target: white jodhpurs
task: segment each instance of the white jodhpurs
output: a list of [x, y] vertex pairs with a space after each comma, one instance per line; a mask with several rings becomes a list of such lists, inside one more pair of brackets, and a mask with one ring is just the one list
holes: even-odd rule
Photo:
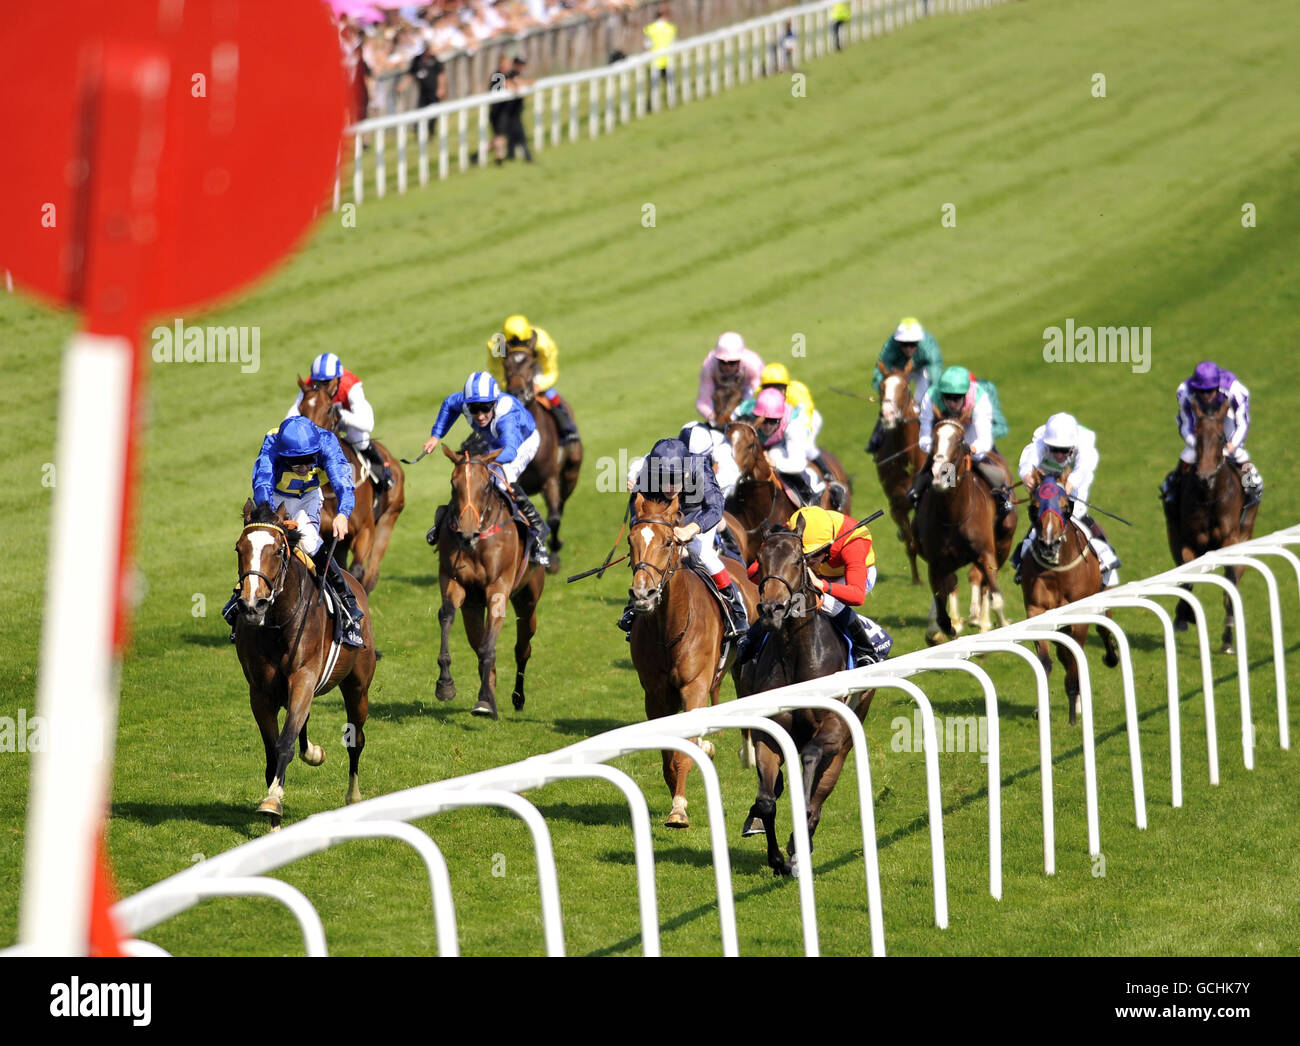
[[688, 554], [702, 565], [710, 575], [714, 575], [721, 571], [726, 570], [715, 546], [717, 526], [706, 531], [702, 531], [693, 537], [687, 546]]
[[540, 434], [536, 430], [520, 444], [515, 457], [512, 461], [500, 464], [508, 482], [512, 485], [515, 484], [522, 473], [536, 456], [540, 443]]
[[323, 496], [319, 487], [300, 498], [286, 497], [278, 492], [273, 493], [272, 508], [277, 509], [283, 504], [288, 518], [294, 521], [300, 535], [299, 545], [307, 555], [314, 555], [321, 546], [322, 541], [319, 529]]

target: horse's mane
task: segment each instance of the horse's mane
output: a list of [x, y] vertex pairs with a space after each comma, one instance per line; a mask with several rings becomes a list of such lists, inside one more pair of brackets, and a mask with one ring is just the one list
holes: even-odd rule
[[459, 453], [467, 453], [472, 456], [482, 456], [490, 452], [487, 437], [475, 430], [460, 446]]
[[297, 545], [302, 536], [295, 526], [286, 526], [286, 520], [280, 518], [275, 510], [271, 508], [268, 503], [255, 506], [245, 526], [253, 524], [269, 524], [277, 527], [284, 533], [291, 549]]

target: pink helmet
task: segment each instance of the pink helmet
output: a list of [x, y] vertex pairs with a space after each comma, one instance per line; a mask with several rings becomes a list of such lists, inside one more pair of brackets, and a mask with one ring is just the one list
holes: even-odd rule
[[754, 416], [760, 419], [774, 419], [780, 421], [774, 432], [763, 444], [767, 447], [774, 446], [783, 440], [792, 411], [782, 390], [777, 387], [769, 387], [761, 390], [755, 401]]
[[715, 358], [721, 362], [738, 362], [742, 360], [746, 347], [743, 337], [738, 332], [728, 331], [719, 336], [714, 350]]

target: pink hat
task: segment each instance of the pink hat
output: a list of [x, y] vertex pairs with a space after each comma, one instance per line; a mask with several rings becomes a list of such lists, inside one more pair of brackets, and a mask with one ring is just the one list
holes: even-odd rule
[[761, 391], [755, 401], [754, 414], [757, 419], [778, 419], [779, 423], [774, 432], [764, 442], [765, 447], [772, 447], [783, 440], [792, 411], [781, 388], [769, 386]]
[[721, 362], [738, 362], [742, 360], [746, 347], [743, 337], [737, 332], [732, 331], [724, 333], [719, 337], [714, 350], [716, 359]]

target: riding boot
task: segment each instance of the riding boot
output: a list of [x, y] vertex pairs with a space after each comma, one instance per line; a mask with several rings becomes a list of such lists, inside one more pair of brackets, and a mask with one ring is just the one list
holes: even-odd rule
[[729, 625], [725, 639], [736, 639], [744, 636], [748, 633], [750, 626], [747, 609], [741, 591], [733, 579], [725, 588], [720, 588], [719, 593], [727, 603], [730, 616]]
[[531, 547], [529, 555], [530, 560], [536, 564], [545, 567], [550, 566], [550, 560], [546, 545], [549, 534], [549, 528], [538, 512], [535, 506], [519, 484], [512, 484], [512, 492], [521, 513], [529, 524], [531, 535]]
[[630, 633], [635, 620], [635, 614], [632, 604], [632, 597], [629, 592], [629, 598], [622, 615], [617, 623], [617, 627], [625, 632], [626, 639], [630, 644]]
[[236, 640], [235, 631], [236, 622], [238, 611], [239, 589], [235, 589], [230, 598], [221, 611], [223, 617], [231, 629], [230, 640], [233, 644]]
[[781, 478], [794, 493], [799, 500], [800, 507], [815, 504], [820, 500], [813, 493], [807, 480], [803, 473], [780, 473]]
[[757, 620], [738, 639], [736, 649], [736, 665], [742, 665], [749, 661], [761, 648], [768, 629], [761, 621]]
[[444, 504], [436, 508], [434, 524], [426, 534], [426, 541], [431, 546], [436, 547], [438, 542], [438, 534], [445, 515], [450, 505]]
[[875, 426], [867, 444], [864, 449], [866, 453], [874, 455], [879, 451], [883, 438], [883, 426], [880, 418], [877, 418]]
[[830, 620], [849, 637], [853, 647], [853, 655], [856, 668], [886, 659], [892, 646], [892, 637], [877, 625], [874, 625], [875, 635], [872, 630], [873, 625], [856, 613], [851, 606], [845, 605]]
[[343, 622], [343, 642], [348, 645], [360, 647], [364, 645], [360, 626], [364, 615], [361, 611], [342, 567], [332, 556], [326, 558], [327, 548], [323, 545], [312, 558], [319, 577], [323, 575], [345, 611], [345, 616], [351, 620]]
[[1264, 485], [1261, 474], [1253, 462], [1248, 461], [1239, 466], [1239, 474], [1242, 484], [1244, 499], [1243, 509], [1250, 508], [1260, 503]]
[[556, 423], [561, 444], [566, 445], [579, 440], [579, 435], [574, 420], [567, 404], [558, 394], [554, 399], [550, 401], [552, 415]]
[[385, 462], [382, 455], [372, 441], [367, 446], [365, 450], [360, 452], [374, 467], [373, 473], [381, 478], [376, 485], [376, 496], [391, 487], [393, 481], [391, 471]]
[[1161, 484], [1160, 493], [1162, 501], [1167, 505], [1177, 506], [1183, 479], [1190, 472], [1192, 467], [1191, 463], [1180, 460], [1177, 468], [1168, 473]]
[[933, 477], [931, 469], [928, 465], [917, 472], [907, 493], [908, 500], [913, 508], [917, 507], [921, 499], [932, 483]]
[[821, 453], [820, 453], [810, 462], [819, 470], [830, 493], [831, 510], [841, 511], [847, 499], [848, 492], [846, 487], [838, 481]]

